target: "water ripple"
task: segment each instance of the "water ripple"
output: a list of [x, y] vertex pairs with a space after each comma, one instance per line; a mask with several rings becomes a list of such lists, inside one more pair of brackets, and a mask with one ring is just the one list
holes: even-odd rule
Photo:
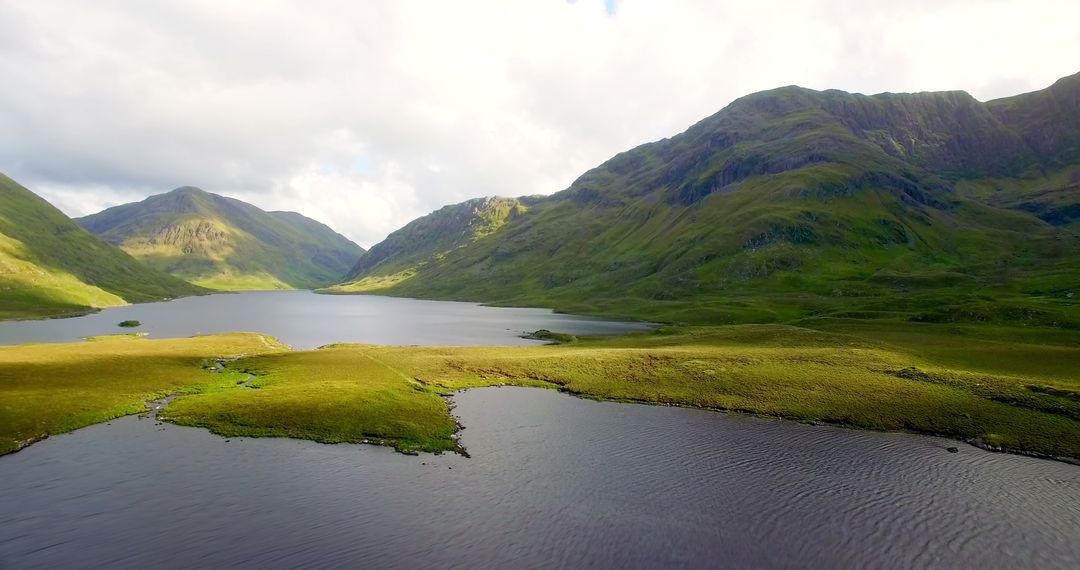
[[161, 430], [129, 417], [49, 439], [0, 461], [6, 495], [0, 506], [0, 568], [49, 568], [79, 566], [180, 568], [201, 567], [287, 568], [294, 567], [599, 568], [709, 567], [770, 568], [1074, 568], [1080, 566], [1080, 466], [986, 452], [966, 445], [956, 454], [944, 450], [954, 442], [912, 435], [871, 433], [691, 410], [596, 402], [538, 389], [473, 389], [455, 398], [471, 460], [454, 455], [407, 457], [382, 448], [273, 439], [221, 439], [200, 430], [170, 426]]

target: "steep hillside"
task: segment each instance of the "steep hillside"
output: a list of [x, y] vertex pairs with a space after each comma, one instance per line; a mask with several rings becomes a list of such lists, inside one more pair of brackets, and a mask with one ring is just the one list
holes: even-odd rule
[[196, 294], [205, 290], [140, 264], [127, 254], [91, 235], [50, 204], [6, 176], [0, 174], [0, 319], [31, 318], [78, 313], [97, 308]]
[[363, 252], [361, 248], [323, 224], [291, 212], [267, 212], [241, 201], [212, 194], [196, 188], [182, 187], [165, 194], [152, 196], [140, 202], [122, 205], [77, 220], [83, 227], [150, 265], [201, 286], [225, 290], [310, 288], [329, 284], [341, 279]]
[[407, 280], [421, 267], [439, 263], [451, 251], [471, 244], [498, 231], [504, 224], [527, 211], [528, 198], [521, 199], [489, 197], [473, 199], [459, 204], [448, 206], [412, 222], [393, 233], [362, 256], [345, 277], [347, 285], [328, 288], [327, 292], [356, 292], [381, 289], [391, 284]]
[[[1075, 222], [1080, 205], [1080, 127], [1077, 123], [1080, 76], [1072, 76], [1043, 91], [983, 104], [964, 92], [865, 95], [787, 87], [743, 97], [680, 135], [623, 152], [582, 176], [563, 192], [530, 202], [529, 208], [491, 233], [426, 264], [359, 267], [352, 283], [381, 284], [380, 293], [510, 303], [551, 305], [567, 310], [628, 315], [671, 321], [716, 323], [852, 317], [936, 321], [1002, 321], [1080, 327], [1075, 299], [1080, 296], [1080, 233]], [[382, 281], [390, 273], [403, 278]]]

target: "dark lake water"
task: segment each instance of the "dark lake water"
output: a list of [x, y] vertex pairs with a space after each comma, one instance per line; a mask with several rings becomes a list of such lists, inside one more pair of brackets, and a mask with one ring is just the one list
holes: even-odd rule
[[165, 425], [129, 417], [52, 438], [0, 460], [0, 568], [211, 568], [233, 566], [253, 568], [333, 567], [364, 568], [655, 568], [662, 567], [797, 568], [1080, 568], [1080, 466], [994, 453], [961, 444], [959, 454], [945, 451], [956, 442], [912, 435], [873, 433], [675, 408], [594, 402], [539, 389], [487, 388], [467, 391], [455, 397], [469, 459], [454, 455], [410, 457], [372, 446], [328, 445], [285, 439], [223, 439], [197, 429]]
[[[541, 343], [519, 338], [520, 334], [545, 329], [574, 334], [616, 334], [649, 329], [647, 324], [615, 321], [554, 313], [548, 309], [487, 307], [471, 303], [432, 301], [362, 295], [321, 295], [306, 291], [265, 291], [190, 297], [167, 302], [124, 306], [81, 317], [35, 321], [0, 322], [0, 344], [71, 341], [88, 336], [146, 331], [152, 338], [183, 337], [199, 334], [244, 331], [268, 333], [296, 348], [311, 348], [337, 342], [350, 342], [391, 345], [520, 345]], [[136, 319], [144, 324], [136, 329], [118, 328], [118, 322]]]

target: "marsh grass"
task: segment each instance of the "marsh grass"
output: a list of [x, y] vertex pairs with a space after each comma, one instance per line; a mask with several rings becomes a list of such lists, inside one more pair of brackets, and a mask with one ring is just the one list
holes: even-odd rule
[[161, 417], [180, 424], [204, 427], [224, 436], [276, 436], [309, 439], [328, 443], [349, 442], [368, 442], [392, 445], [402, 451], [442, 451], [455, 449], [457, 425], [449, 413], [447, 402], [439, 394], [380, 360], [374, 351], [337, 345], [314, 351], [288, 353], [243, 359], [229, 364], [229, 370], [249, 372], [256, 376], [246, 389], [215, 389], [174, 401]]
[[0, 347], [0, 454], [7, 453], [44, 436], [58, 434], [117, 417], [144, 411], [148, 400], [183, 390], [201, 390], [231, 379], [235, 382], [235, 372], [214, 376], [201, 369], [204, 363], [215, 359], [285, 350], [276, 340], [260, 334], [238, 333], [178, 339], [150, 340], [131, 335], [96, 337], [86, 342], [26, 345]]
[[[220, 435], [294, 437], [326, 442], [364, 442], [391, 445], [404, 452], [459, 450], [456, 423], [445, 395], [464, 388], [505, 385], [552, 388], [588, 398], [744, 412], [805, 422], [824, 422], [865, 429], [916, 432], [963, 439], [1013, 451], [1080, 458], [1080, 345], [1072, 332], [917, 324], [881, 326], [835, 321], [829, 331], [786, 325], [746, 325], [707, 327], [663, 327], [652, 332], [601, 338], [581, 337], [571, 344], [517, 347], [396, 347], [343, 344], [294, 353], [264, 336], [251, 334], [219, 335], [172, 340], [99, 337], [92, 342], [0, 348], [0, 434], [4, 452], [42, 434], [57, 433], [144, 409], [146, 400], [179, 390], [188, 394], [173, 401], [160, 417], [179, 424], [204, 427]], [[216, 375], [199, 369], [218, 359], [239, 356]]]
[[[1080, 457], [1080, 401], [1071, 396], [1080, 386], [1080, 379], [1066, 372], [1080, 364], [1080, 347], [1008, 343], [938, 333], [952, 343], [939, 342], [925, 356], [916, 345], [894, 342], [896, 331], [878, 338], [780, 325], [746, 325], [727, 327], [666, 327], [655, 332], [607, 338], [584, 338], [571, 345], [523, 347], [395, 347], [336, 345], [318, 350], [244, 358], [229, 365], [232, 369], [255, 372], [259, 390], [221, 390], [178, 399], [166, 412], [170, 421], [206, 427], [222, 435], [289, 436], [332, 442], [376, 441], [407, 450], [440, 451], [456, 449], [455, 428], [447, 403], [437, 395], [472, 387], [510, 385], [554, 388], [589, 398], [745, 412], [807, 422], [824, 422], [866, 429], [917, 432], [978, 441], [1012, 450], [1055, 456]], [[1002, 353], [1015, 352], [998, 371], [992, 361], [963, 355], [969, 351], [986, 356], [995, 347]], [[1020, 358], [1030, 361], [1025, 375], [1016, 373]]]

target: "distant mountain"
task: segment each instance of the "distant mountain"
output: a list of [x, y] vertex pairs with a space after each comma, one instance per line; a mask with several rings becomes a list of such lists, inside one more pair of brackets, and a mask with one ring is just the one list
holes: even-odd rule
[[[380, 289], [390, 283], [406, 280], [418, 269], [432, 263], [436, 264], [451, 251], [468, 245], [495, 232], [511, 219], [526, 212], [529, 198], [518, 199], [512, 198], [490, 197], [473, 199], [459, 204], [448, 206], [412, 222], [391, 234], [383, 241], [364, 254], [345, 277], [348, 288], [331, 288], [329, 292], [353, 292]], [[367, 275], [378, 275], [373, 279], [366, 279]]]
[[191, 187], [182, 187], [165, 194], [152, 196], [140, 202], [121, 205], [75, 220], [89, 231], [152, 266], [203, 287], [225, 290], [313, 288], [339, 281], [363, 253], [363, 249], [321, 223], [292, 212], [267, 212], [239, 200], [224, 197]]
[[205, 290], [141, 264], [130, 256], [90, 234], [46, 201], [0, 173], [0, 319], [30, 318], [77, 313], [92, 309], [201, 293]]
[[371, 248], [385, 255], [360, 262], [347, 282], [334, 290], [549, 306], [565, 309], [689, 322], [787, 321], [803, 318], [867, 318], [933, 320], [1023, 321], [1034, 324], [1080, 326], [1076, 303], [1080, 296], [1080, 74], [1062, 79], [1043, 91], [983, 103], [962, 92], [866, 95], [786, 87], [744, 97], [677, 136], [629, 150], [588, 171], [563, 192], [535, 200], [487, 234], [463, 243], [453, 241], [461, 224], [442, 220], [469, 210], [467, 204], [445, 208], [402, 229], [432, 228], [428, 233], [410, 232]]

